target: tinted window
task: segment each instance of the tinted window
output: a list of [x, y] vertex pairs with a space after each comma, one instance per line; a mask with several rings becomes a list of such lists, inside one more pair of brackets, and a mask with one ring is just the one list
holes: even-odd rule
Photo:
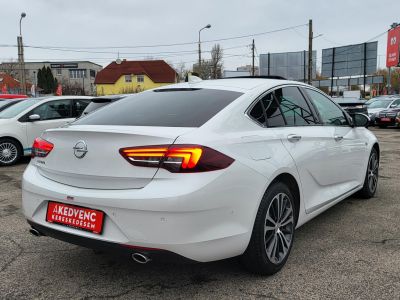
[[140, 126], [190, 127], [198, 127], [202, 125], [237, 98], [243, 93], [223, 90], [205, 89], [160, 89], [141, 93], [110, 104], [106, 109], [97, 110], [77, 121], [73, 124], [98, 125], [117, 125]]
[[285, 119], [288, 126], [301, 126], [315, 124], [316, 122], [310, 108], [307, 103], [303, 96], [297, 87], [286, 87], [275, 90], [275, 95]]
[[327, 125], [340, 126], [345, 125], [349, 125], [342, 110], [331, 100], [322, 94], [316, 91], [310, 89], [306, 89], [307, 93], [311, 99], [311, 100], [318, 111], [322, 122]]
[[263, 103], [267, 118], [267, 123], [268, 127], [274, 127], [285, 126], [285, 122], [278, 104], [272, 93], [268, 94], [262, 98], [262, 103]]
[[261, 101], [256, 101], [258, 102], [254, 105], [249, 114], [250, 117], [254, 120], [262, 125], [265, 125], [265, 117], [263, 105], [262, 106]]
[[30, 112], [29, 115], [36, 114], [38, 114], [41, 118], [41, 120], [49, 120], [56, 119], [71, 118], [71, 100], [58, 100], [56, 101], [51, 101], [37, 107]]
[[88, 105], [90, 101], [91, 100], [85, 99], [76, 99], [75, 101], [74, 99], [73, 106], [72, 115], [74, 118], [79, 117]]

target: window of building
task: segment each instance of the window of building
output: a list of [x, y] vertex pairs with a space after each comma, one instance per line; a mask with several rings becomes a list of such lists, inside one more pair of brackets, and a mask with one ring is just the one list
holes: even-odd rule
[[137, 82], [139, 83], [143, 83], [144, 81], [144, 75], [137, 75]]
[[310, 108], [305, 99], [301, 93], [298, 88], [293, 86], [294, 87], [287, 87], [276, 89], [274, 93], [284, 117], [286, 121], [287, 126], [299, 126], [312, 125], [317, 123]]
[[84, 78], [88, 77], [86, 75], [86, 69], [69, 69], [69, 75], [71, 79], [75, 79]]
[[62, 69], [61, 68], [57, 68], [56, 70], [56, 74], [57, 76], [61, 76], [62, 72]]
[[96, 76], [96, 71], [91, 69], [90, 70], [90, 77], [95, 78]]
[[130, 75], [125, 75], [125, 82], [128, 83], [132, 82], [132, 76]]

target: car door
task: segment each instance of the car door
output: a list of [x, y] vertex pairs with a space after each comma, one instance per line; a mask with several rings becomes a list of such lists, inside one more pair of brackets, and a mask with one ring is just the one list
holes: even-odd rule
[[[46, 102], [30, 111], [26, 116], [25, 120], [26, 120], [27, 139], [29, 144], [32, 144], [34, 139], [42, 134], [45, 130], [59, 127], [67, 123], [76, 120], [72, 116], [72, 99], [62, 99], [60, 100], [53, 100]], [[36, 114], [40, 116], [40, 120], [32, 121], [29, 120], [29, 116]]]
[[340, 196], [362, 185], [365, 175], [365, 163], [368, 157], [367, 148], [368, 141], [364, 134], [365, 128], [353, 127], [349, 124], [348, 118], [343, 110], [332, 100], [316, 89], [308, 88], [304, 88], [305, 94], [317, 111], [323, 128], [331, 138], [327, 144], [327, 153], [329, 153], [329, 160], [324, 164], [325, 170], [321, 169], [321, 176], [327, 180], [324, 183], [330, 186], [332, 199]]
[[274, 95], [285, 120], [286, 126], [275, 129], [280, 135], [283, 144], [295, 162], [300, 179], [303, 193], [304, 203], [307, 212], [311, 212], [317, 209], [327, 202], [335, 196], [335, 191], [332, 192], [331, 186], [335, 182], [334, 178], [338, 172], [335, 163], [332, 159], [335, 155], [336, 151], [333, 138], [333, 132], [319, 123], [319, 119], [313, 106], [309, 103], [299, 87], [295, 86], [284, 86], [275, 90]]

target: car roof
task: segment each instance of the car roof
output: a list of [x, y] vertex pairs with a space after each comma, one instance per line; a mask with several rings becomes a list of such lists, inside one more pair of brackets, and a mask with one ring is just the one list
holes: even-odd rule
[[262, 88], [267, 89], [284, 84], [288, 84], [305, 85], [305, 84], [300, 82], [281, 79], [259, 78], [255, 77], [253, 78], [231, 78], [212, 80], [203, 80], [196, 82], [188, 82], [175, 84], [161, 87], [157, 89], [186, 88], [207, 88], [214, 89], [229, 90], [241, 92], [245, 93], [258, 88]]
[[[76, 95], [72, 96], [51, 96], [39, 97], [42, 99], [47, 101], [56, 100], [60, 100], [77, 99], [88, 99], [90, 100], [94, 98], [95, 97], [89, 96], [85, 96]], [[33, 99], [37, 99], [39, 98], [35, 98]]]

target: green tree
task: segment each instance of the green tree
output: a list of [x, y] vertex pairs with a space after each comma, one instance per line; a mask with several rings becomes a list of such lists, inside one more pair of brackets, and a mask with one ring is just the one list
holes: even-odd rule
[[48, 67], [43, 66], [42, 68], [38, 70], [37, 77], [37, 85], [42, 89], [44, 94], [51, 94], [55, 92], [58, 85], [58, 81], [54, 77], [50, 68]]
[[44, 74], [43, 69], [39, 69], [37, 73], [37, 86], [44, 90], [45, 85]]

